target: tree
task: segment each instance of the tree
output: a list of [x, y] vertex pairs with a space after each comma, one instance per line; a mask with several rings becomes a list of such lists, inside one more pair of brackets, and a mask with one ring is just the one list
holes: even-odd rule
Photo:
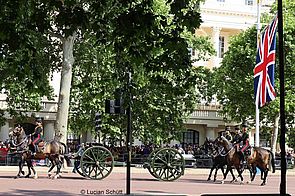
[[[79, 111], [74, 114], [71, 121], [77, 130], [84, 128], [79, 125], [86, 126], [75, 122], [91, 125], [91, 118], [87, 115], [96, 110], [102, 110], [105, 98], [114, 99], [114, 93], [117, 88], [122, 89], [122, 95], [125, 101], [125, 107], [132, 101], [134, 135], [147, 142], [158, 141], [167, 142], [177, 136], [177, 132], [183, 130], [183, 118], [192, 111], [199, 96], [195, 90], [196, 83], [201, 85], [197, 80], [200, 68], [193, 68], [188, 49], [192, 47], [199, 50], [204, 56], [212, 52], [208, 39], [192, 37], [194, 31], [188, 31], [188, 26], [184, 26], [180, 12], [177, 19], [171, 16], [171, 9], [177, 5], [168, 5], [163, 1], [154, 1], [157, 3], [139, 3], [132, 6], [126, 5], [121, 7], [128, 10], [118, 16], [113, 25], [109, 23], [112, 34], [108, 34], [114, 42], [107, 45], [96, 45], [92, 34], [79, 46], [79, 51], [87, 54], [87, 59], [75, 60], [79, 65], [74, 74], [81, 75], [74, 80], [72, 96], [77, 104], [73, 110]], [[111, 116], [104, 115], [104, 132], [110, 134], [114, 132], [119, 135], [126, 131], [126, 120], [124, 116]], [[132, 83], [131, 88], [127, 87], [127, 72], [132, 72]], [[130, 90], [133, 96], [133, 100], [128, 99]], [[197, 28], [199, 20], [191, 25]], [[112, 21], [110, 18], [105, 20]]]
[[[253, 69], [255, 64], [256, 50], [256, 29], [253, 27], [236, 36], [231, 40], [229, 49], [226, 53], [222, 62], [222, 66], [214, 72], [214, 89], [217, 93], [217, 97], [223, 107], [223, 112], [229, 116], [230, 116], [232, 121], [240, 122], [245, 119], [251, 120], [255, 119], [255, 107], [253, 81]], [[290, 130], [294, 121], [294, 88], [293, 88], [295, 80], [294, 79], [294, 58], [291, 57], [294, 55], [294, 38], [290, 35], [294, 35], [294, 15], [290, 14], [294, 12], [294, 2], [287, 0], [284, 1], [285, 9], [284, 15], [285, 21], [284, 32], [286, 64], [285, 75], [286, 105], [287, 126]], [[277, 98], [269, 104], [261, 109], [260, 110], [260, 115], [262, 130], [265, 128], [269, 131], [277, 131], [272, 127], [278, 127], [274, 124], [277, 124], [279, 116], [279, 95], [278, 62], [277, 58], [276, 66], [275, 87], [276, 85]], [[269, 23], [273, 17], [274, 14], [264, 16], [263, 20], [265, 23]], [[274, 137], [273, 143], [276, 143], [276, 137]], [[272, 13], [277, 9], [274, 6]], [[292, 133], [288, 131], [288, 136]], [[291, 147], [295, 145], [290, 143]]]
[[[158, 130], [162, 130], [157, 126], [170, 118], [169, 122], [175, 122], [174, 127], [182, 124], [183, 115], [188, 113], [192, 110], [197, 96], [194, 91], [196, 83], [196, 74], [192, 67], [188, 47], [188, 37], [201, 22], [198, 8], [199, 0], [183, 1], [153, 0], [132, 1], [108, 0], [104, 1], [86, 0], [75, 1], [69, 0], [52, 0], [48, 1], [42, 0], [27, 1], [21, 0], [16, 5], [14, 1], [7, 1], [1, 8], [3, 19], [2, 27], [8, 27], [0, 31], [2, 52], [1, 69], [6, 71], [7, 75], [0, 86], [8, 91], [9, 106], [26, 102], [20, 106], [27, 111], [33, 105], [36, 110], [41, 96], [46, 96], [50, 97], [51, 93], [47, 79], [52, 71], [57, 69], [61, 71], [61, 82], [56, 125], [56, 139], [65, 142], [68, 125], [68, 117], [71, 83], [72, 79], [77, 83], [73, 85], [83, 88], [89, 88], [92, 84], [83, 84], [78, 81], [94, 82], [100, 87], [104, 86], [106, 90], [111, 90], [110, 86], [114, 88], [124, 88], [126, 84], [126, 72], [132, 72], [132, 88], [125, 88], [124, 96], [127, 104], [132, 100], [127, 100], [127, 90], [137, 97], [132, 101], [134, 105], [133, 109], [143, 121], [136, 119], [135, 126]], [[96, 109], [102, 109], [102, 100], [106, 97], [110, 97], [111, 93], [92, 86], [95, 91], [88, 92], [85, 97], [91, 98], [95, 97], [93, 104], [99, 103], [99, 107], [93, 107], [91, 113]], [[81, 109], [83, 102], [79, 101], [72, 107], [73, 115], [72, 122], [88, 118], [88, 123], [92, 120], [84, 113], [90, 111]], [[18, 69], [11, 69], [11, 64], [15, 67], [25, 64], [28, 77], [21, 78]], [[90, 37], [92, 38], [90, 45], [100, 49], [96, 52], [84, 46], [85, 57], [79, 51]], [[22, 78], [23, 85], [11, 86], [11, 81]], [[114, 79], [105, 85], [102, 78], [106, 72], [107, 78]], [[90, 52], [97, 55], [95, 63], [87, 58], [91, 57]], [[79, 61], [74, 67], [74, 52], [77, 52]], [[200, 49], [200, 53], [207, 53], [208, 49], [204, 44]], [[73, 100], [85, 95], [73, 89], [73, 92], [77, 94]], [[207, 42], [204, 38], [199, 41], [190, 40], [191, 44]], [[150, 107], [145, 111], [139, 107], [140, 103]], [[34, 91], [28, 83], [28, 78], [35, 84]], [[102, 71], [101, 73], [91, 72], [86, 74], [81, 70]], [[23, 88], [24, 96], [16, 96], [19, 90]], [[149, 124], [149, 120], [144, 122], [144, 118], [155, 121], [154, 125]], [[77, 74], [77, 78], [72, 78], [73, 69]], [[11, 115], [15, 111], [15, 107], [10, 110]], [[103, 51], [103, 55], [99, 55], [98, 51]], [[32, 67], [41, 72], [36, 73]], [[151, 113], [156, 111], [158, 116]], [[79, 111], [84, 112], [81, 117]], [[88, 65], [89, 69], [85, 69]]]

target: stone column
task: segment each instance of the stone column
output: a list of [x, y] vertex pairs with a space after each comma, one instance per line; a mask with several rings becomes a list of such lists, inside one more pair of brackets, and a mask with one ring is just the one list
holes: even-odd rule
[[54, 138], [55, 133], [54, 126], [54, 122], [45, 122], [44, 125], [44, 139], [47, 141], [53, 140]]
[[219, 42], [220, 32], [221, 28], [219, 27], [213, 27], [212, 35], [214, 50], [215, 48], [216, 54], [214, 58], [213, 56], [213, 62], [215, 67], [218, 66], [219, 66]]
[[4, 122], [6, 123], [1, 127], [0, 134], [0, 140], [3, 141], [4, 141], [9, 138], [9, 134], [8, 136], [9, 132], [9, 123], [8, 122]]

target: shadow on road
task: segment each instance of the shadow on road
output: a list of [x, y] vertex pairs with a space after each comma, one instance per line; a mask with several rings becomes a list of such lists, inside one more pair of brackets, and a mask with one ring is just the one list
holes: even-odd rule
[[38, 196], [42, 195], [43, 196], [54, 196], [52, 195], [57, 196], [55, 195], [62, 196], [70, 196], [74, 194], [70, 194], [62, 191], [56, 190], [41, 190], [43, 191], [37, 190], [27, 190], [15, 189], [8, 193], [5, 193], [5, 195], [23, 195]]
[[[78, 177], [74, 176], [65, 176], [63, 175], [62, 177], [57, 179], [58, 180], [63, 180], [61, 179], [70, 180], [89, 180], [83, 177], [77, 176]], [[0, 179], [14, 179], [16, 175], [12, 175], [10, 176], [6, 175], [2, 175], [2, 177], [0, 174]], [[50, 179], [46, 176], [48, 175], [38, 175], [38, 179]], [[18, 178], [14, 180], [21, 179], [28, 179], [24, 177], [26, 176], [21, 176]], [[34, 177], [32, 176], [32, 174], [29, 178], [29, 179]]]
[[139, 178], [132, 178], [132, 181], [160, 181], [156, 179]]

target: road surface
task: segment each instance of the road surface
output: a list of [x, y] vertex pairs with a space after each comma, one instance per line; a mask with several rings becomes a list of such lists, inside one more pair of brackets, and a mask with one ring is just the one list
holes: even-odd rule
[[[72, 195], [121, 195], [126, 193], [126, 168], [122, 167], [114, 168], [113, 172], [105, 179], [98, 181], [85, 179], [77, 174], [71, 173], [71, 168], [65, 169], [61, 179], [52, 180], [47, 178], [47, 168], [41, 167], [36, 167], [38, 174], [38, 179], [28, 178], [13, 179], [17, 172], [17, 167], [2, 166], [0, 169], [0, 195], [30, 195], [35, 196], [40, 195], [44, 196], [55, 195], [67, 196]], [[131, 168], [132, 174], [131, 193], [137, 195], [185, 195], [196, 196], [208, 193], [238, 193], [243, 194], [247, 193], [256, 194], [264, 194], [279, 193], [280, 177], [280, 170], [275, 173], [270, 173], [266, 186], [261, 186], [260, 174], [251, 185], [246, 183], [249, 178], [248, 173], [244, 173], [245, 183], [241, 185], [238, 183], [230, 184], [231, 177], [225, 181], [225, 184], [220, 184], [221, 176], [218, 176], [217, 182], [207, 181], [208, 169], [186, 169], [185, 175], [176, 181], [172, 182], [164, 182], [154, 179], [144, 168]], [[295, 195], [295, 170], [287, 170], [287, 192], [291, 195]]]

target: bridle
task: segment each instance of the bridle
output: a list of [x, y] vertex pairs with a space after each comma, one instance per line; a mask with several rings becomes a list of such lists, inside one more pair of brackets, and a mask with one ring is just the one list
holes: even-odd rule
[[[17, 144], [15, 142], [21, 134], [21, 130], [19, 131], [13, 131], [13, 132], [11, 136], [11, 142], [14, 147], [19, 147], [26, 142], [27, 142], [29, 137], [27, 136], [25, 136], [21, 142]], [[12, 138], [13, 137], [15, 138]]]

